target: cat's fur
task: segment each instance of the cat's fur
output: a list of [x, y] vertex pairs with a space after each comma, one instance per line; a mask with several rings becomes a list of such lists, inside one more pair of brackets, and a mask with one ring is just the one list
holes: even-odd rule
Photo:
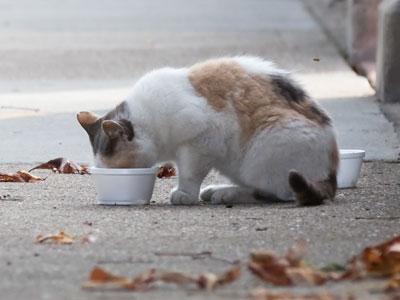
[[336, 175], [339, 161], [336, 141], [330, 118], [315, 102], [311, 100], [300, 86], [292, 80], [287, 72], [275, 68], [273, 64], [256, 57], [244, 56], [211, 60], [182, 69], [164, 68], [150, 72], [136, 83], [130, 96], [115, 109], [101, 118], [88, 112], [80, 112], [77, 117], [80, 123], [89, 135], [97, 166], [115, 168], [152, 167], [156, 162], [175, 161], [179, 172], [179, 185], [170, 195], [171, 204], [193, 205], [198, 201], [201, 182], [213, 167], [232, 180], [235, 185], [208, 187], [201, 194], [201, 199], [215, 203], [252, 203], [273, 197], [285, 200], [295, 197], [300, 205], [320, 205], [324, 199], [333, 199], [336, 191]]

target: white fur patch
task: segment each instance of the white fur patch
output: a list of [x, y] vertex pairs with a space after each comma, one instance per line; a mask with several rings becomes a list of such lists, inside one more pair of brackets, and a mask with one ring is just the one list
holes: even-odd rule
[[271, 61], [266, 61], [259, 57], [247, 56], [236, 56], [238, 57], [234, 57], [234, 60], [247, 72], [252, 74], [263, 75], [278, 75], [280, 74], [284, 75], [289, 73], [276, 67], [276, 65]]

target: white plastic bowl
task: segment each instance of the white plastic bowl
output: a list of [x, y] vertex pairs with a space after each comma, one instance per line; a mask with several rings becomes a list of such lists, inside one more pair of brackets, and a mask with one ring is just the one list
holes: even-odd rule
[[359, 177], [361, 169], [362, 162], [365, 155], [365, 150], [350, 150], [340, 149], [340, 162], [337, 179], [338, 184], [338, 188], [349, 188], [356, 187], [357, 181]]
[[118, 168], [102, 168], [90, 167], [89, 171], [94, 179], [96, 189], [99, 203], [105, 205], [144, 205], [149, 204], [153, 191], [156, 175], [159, 168], [116, 169]]

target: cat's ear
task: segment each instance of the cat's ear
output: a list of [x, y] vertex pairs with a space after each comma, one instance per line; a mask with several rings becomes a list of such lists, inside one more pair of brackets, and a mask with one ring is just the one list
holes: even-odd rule
[[118, 123], [114, 121], [110, 120], [106, 120], [102, 122], [102, 128], [105, 133], [110, 139], [114, 139], [120, 137], [124, 134], [124, 128]]
[[122, 119], [117, 122], [117, 121], [110, 120], [106, 120], [102, 122], [102, 128], [104, 132], [108, 137], [108, 138], [112, 140], [121, 137], [123, 137], [130, 141], [133, 139], [134, 135], [133, 127], [131, 122], [125, 119]]
[[96, 123], [100, 118], [101, 117], [90, 112], [84, 111], [83, 112], [79, 112], [77, 115], [77, 120], [89, 135], [89, 136], [93, 136], [95, 135], [97, 130], [98, 130], [97, 126], [95, 126]]

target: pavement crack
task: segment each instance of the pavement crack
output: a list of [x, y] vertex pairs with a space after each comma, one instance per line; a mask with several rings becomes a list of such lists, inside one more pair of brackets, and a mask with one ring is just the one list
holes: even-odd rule
[[171, 256], [180, 257], [178, 256], [185, 257], [189, 257], [195, 260], [198, 259], [203, 259], [208, 258], [214, 260], [219, 261], [233, 265], [235, 265], [240, 261], [236, 260], [234, 261], [223, 258], [213, 256], [212, 252], [210, 251], [205, 251], [197, 253], [185, 252], [155, 252], [154, 254], [157, 256]]
[[97, 261], [97, 264], [142, 264], [140, 263], [146, 264], [150, 264], [154, 262], [150, 260], [145, 260], [137, 259], [139, 260], [134, 260], [130, 258], [129, 259], [115, 260], [101, 260]]
[[396, 220], [400, 219], [400, 216], [394, 216], [390, 217], [355, 217], [356, 220]]

